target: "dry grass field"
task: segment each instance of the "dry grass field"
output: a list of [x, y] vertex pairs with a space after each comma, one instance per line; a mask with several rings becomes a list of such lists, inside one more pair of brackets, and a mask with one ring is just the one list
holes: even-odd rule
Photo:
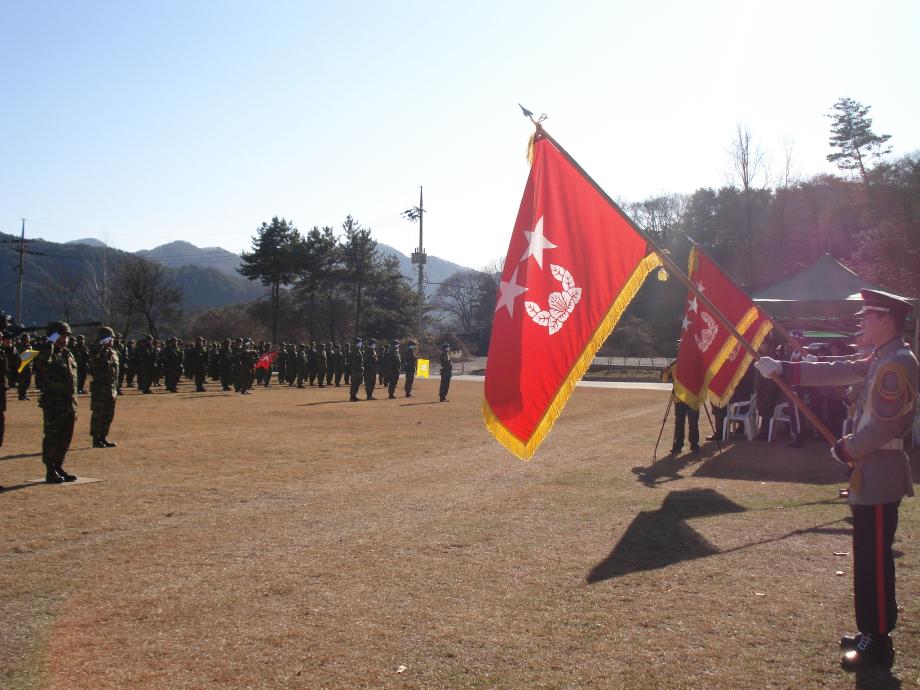
[[920, 684], [920, 511], [917, 500], [905, 500], [896, 542], [901, 616], [895, 639], [898, 654], [893, 671], [851, 675], [838, 668], [837, 636], [853, 627], [848, 509], [836, 495], [843, 478], [818, 441], [801, 450], [741, 442], [651, 464], [651, 456], [667, 400], [667, 392], [579, 388], [543, 448], [529, 464], [516, 461], [487, 434], [480, 419], [481, 383], [454, 381], [450, 404], [437, 404], [437, 379], [419, 382], [416, 398], [348, 404], [345, 389], [259, 389], [251, 396], [210, 391], [139, 396], [132, 390], [120, 399], [112, 435], [118, 449], [90, 449], [88, 400], [84, 396], [67, 469], [102, 482], [68, 486], [26, 485], [24, 480], [40, 476], [40, 409], [10, 398], [6, 442], [0, 452], [0, 584], [0, 687], [11, 688], [779, 688], [916, 687]]

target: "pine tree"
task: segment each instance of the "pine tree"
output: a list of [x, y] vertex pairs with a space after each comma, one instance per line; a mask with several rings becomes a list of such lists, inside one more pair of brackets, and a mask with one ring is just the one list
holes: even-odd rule
[[865, 106], [849, 97], [839, 98], [833, 107], [834, 112], [826, 116], [832, 119], [830, 146], [840, 151], [828, 155], [827, 160], [836, 164], [842, 170], [858, 170], [868, 191], [869, 188], [869, 174], [868, 165], [870, 160], [889, 153], [892, 147], [885, 146], [891, 135], [877, 135], [872, 132], [872, 119], [867, 115], [872, 106]]

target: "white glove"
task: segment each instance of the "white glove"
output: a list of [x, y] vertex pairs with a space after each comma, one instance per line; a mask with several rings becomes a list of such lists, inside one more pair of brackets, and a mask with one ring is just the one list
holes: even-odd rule
[[754, 363], [755, 368], [766, 378], [773, 378], [774, 376], [781, 375], [783, 370], [782, 362], [769, 357], [764, 356]]
[[818, 357], [816, 355], [812, 354], [808, 354], [804, 356], [804, 361], [809, 362], [816, 362], [818, 361]]

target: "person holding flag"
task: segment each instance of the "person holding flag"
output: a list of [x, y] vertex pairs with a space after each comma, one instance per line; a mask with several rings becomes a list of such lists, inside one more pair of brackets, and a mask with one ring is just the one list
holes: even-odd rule
[[906, 318], [914, 308], [905, 299], [888, 293], [867, 289], [860, 292], [864, 307], [856, 314], [862, 318], [862, 343], [874, 346], [873, 355], [857, 361], [792, 362], [763, 357], [754, 365], [765, 377], [780, 379], [791, 385], [814, 386], [859, 384], [864, 382], [858, 397], [853, 431], [837, 440], [830, 452], [833, 459], [845, 465], [851, 473], [848, 500], [852, 513], [855, 617], [858, 633], [841, 637], [840, 644], [846, 651], [841, 661], [844, 668], [855, 671], [870, 666], [892, 666], [895, 651], [890, 634], [899, 616], [895, 594], [895, 568], [892, 546], [898, 522], [898, 511], [902, 497], [914, 495], [910, 464], [902, 441], [910, 431], [916, 410], [918, 391], [918, 361], [902, 336]]

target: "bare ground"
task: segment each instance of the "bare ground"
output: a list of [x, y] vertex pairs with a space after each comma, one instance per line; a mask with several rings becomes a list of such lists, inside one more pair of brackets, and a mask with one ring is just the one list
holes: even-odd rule
[[920, 547], [920, 517], [914, 500], [904, 501], [897, 541], [900, 615], [895, 669], [855, 676], [839, 670], [836, 638], [853, 626], [850, 561], [848, 509], [835, 495], [844, 480], [817, 441], [793, 452], [777, 444], [730, 443], [721, 457], [710, 443], [700, 456], [650, 462], [668, 393], [580, 388], [534, 461], [520, 464], [490, 438], [480, 419], [481, 383], [454, 381], [450, 404], [436, 403], [436, 380], [419, 382], [417, 398], [349, 404], [344, 389], [259, 389], [250, 397], [229, 393], [128, 395], [120, 399], [112, 434], [119, 448], [93, 451], [88, 440], [88, 400], [84, 400], [67, 469], [103, 482], [78, 486], [26, 485], [24, 479], [40, 476], [41, 412], [33, 403], [9, 400], [7, 440], [0, 452], [0, 533], [0, 686], [7, 688], [579, 688], [709, 688], [914, 687], [920, 684]]

